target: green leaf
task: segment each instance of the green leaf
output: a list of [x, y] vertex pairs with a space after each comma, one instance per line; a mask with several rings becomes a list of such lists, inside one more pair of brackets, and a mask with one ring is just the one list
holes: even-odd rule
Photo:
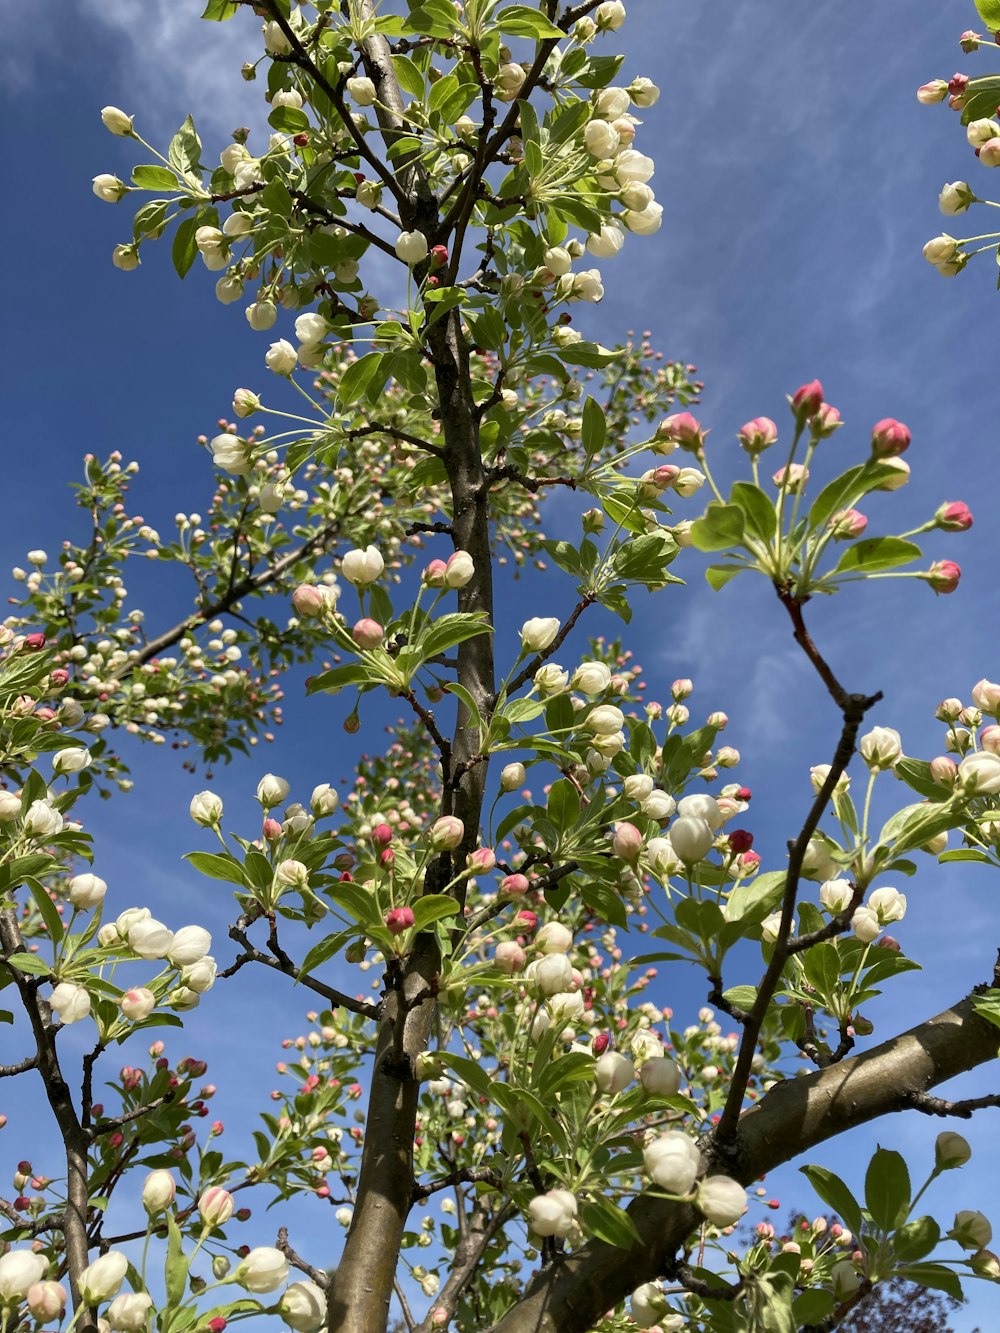
[[706, 580], [715, 592], [722, 588], [737, 575], [745, 571], [750, 567], [746, 565], [716, 565], [706, 568]]
[[307, 131], [310, 126], [309, 118], [300, 108], [281, 106], [271, 111], [268, 117], [268, 124], [279, 133], [297, 134]]
[[358, 932], [354, 929], [347, 929], [328, 935], [310, 950], [303, 959], [299, 967], [300, 979], [310, 974], [318, 967], [336, 955], [347, 944], [353, 939], [357, 937]]
[[165, 1292], [168, 1305], [172, 1307], [180, 1306], [183, 1302], [188, 1276], [188, 1260], [184, 1253], [182, 1236], [173, 1212], [167, 1211], [166, 1218], [168, 1233], [168, 1243], [166, 1252], [164, 1273], [165, 1279]]
[[142, 189], [176, 191], [179, 187], [178, 180], [174, 172], [164, 166], [150, 165], [141, 165], [133, 168], [131, 179], [135, 186]]
[[776, 530], [777, 522], [775, 506], [762, 489], [755, 485], [744, 481], [738, 481], [733, 484], [730, 496], [730, 503], [740, 508], [746, 517], [748, 527], [754, 535], [766, 542], [770, 541]]
[[424, 634], [420, 637], [418, 647], [423, 660], [432, 659], [448, 649], [476, 636], [493, 631], [492, 627], [481, 613], [449, 613], [436, 620]]
[[921, 1260], [935, 1248], [940, 1238], [940, 1227], [933, 1217], [925, 1215], [907, 1223], [896, 1231], [893, 1237], [893, 1249], [897, 1259], [904, 1262]]
[[745, 1011], [750, 1011], [756, 1001], [758, 992], [756, 987], [752, 985], [739, 985], [725, 989], [723, 994], [728, 1003]]
[[497, 22], [503, 32], [509, 35], [544, 40], [558, 40], [564, 37], [564, 33], [537, 10], [525, 5], [512, 5], [500, 11], [497, 17]]
[[869, 572], [885, 570], [909, 563], [921, 556], [921, 549], [916, 544], [897, 537], [876, 537], [857, 542], [846, 550], [832, 572], [836, 574], [852, 572]]
[[246, 879], [242, 865], [233, 857], [227, 854], [196, 852], [191, 852], [184, 857], [201, 873], [213, 878], [240, 885], [246, 887]]
[[973, 1008], [977, 1015], [995, 1026], [1000, 1027], [1000, 990], [994, 989], [989, 989], [973, 997]]
[[941, 1264], [929, 1263], [913, 1263], [897, 1269], [895, 1274], [901, 1278], [931, 1288], [944, 1291], [956, 1301], [964, 1301], [964, 1293], [957, 1275], [950, 1269]]
[[953, 793], [932, 779], [930, 765], [924, 761], [908, 758], [900, 758], [892, 771], [921, 795], [936, 803], [948, 800]]
[[168, 157], [171, 164], [180, 172], [199, 174], [202, 145], [195, 128], [193, 118], [189, 115], [172, 139], [168, 149]]
[[414, 929], [418, 931], [437, 921], [458, 913], [460, 909], [455, 899], [446, 894], [427, 894], [418, 899], [413, 904], [414, 918]]
[[11, 967], [22, 973], [43, 976], [48, 976], [51, 970], [49, 964], [37, 955], [26, 953], [15, 953], [8, 956], [4, 961]]
[[179, 223], [176, 229], [172, 246], [172, 261], [179, 276], [183, 279], [190, 269], [198, 253], [195, 237], [196, 230], [200, 224], [196, 217], [190, 217]]
[[[603, 368], [615, 360], [619, 354], [595, 343], [582, 341], [557, 349], [557, 354], [565, 364], [590, 368]], [[588, 227], [588, 230], [595, 231], [600, 229], [599, 225], [595, 227]], [[599, 215], [594, 214], [599, 224]]]
[[547, 812], [549, 819], [560, 833], [574, 826], [579, 818], [581, 806], [579, 794], [568, 780], [560, 779], [552, 785], [548, 793]]
[[51, 939], [56, 942], [62, 939], [65, 929], [55, 903], [40, 883], [33, 878], [29, 878], [26, 882]]
[[239, 0], [208, 0], [207, 6], [202, 15], [202, 19], [212, 21], [225, 21], [233, 17], [239, 10]]
[[974, 849], [956, 849], [942, 854], [937, 858], [940, 864], [952, 862], [974, 862], [991, 865], [995, 864], [991, 858], [984, 852]]
[[580, 1213], [582, 1224], [588, 1233], [609, 1244], [627, 1250], [640, 1241], [639, 1234], [627, 1213], [607, 1198], [596, 1198], [583, 1204]]
[[349, 685], [366, 683], [370, 677], [369, 669], [363, 663], [350, 663], [330, 670], [310, 679], [307, 684], [307, 693], [312, 694], [322, 692], [332, 693]]
[[891, 1231], [908, 1208], [910, 1201], [910, 1181], [905, 1159], [896, 1151], [878, 1148], [872, 1158], [866, 1175], [865, 1186], [865, 1199], [867, 1208], [877, 1226], [884, 1231]]
[[821, 1200], [829, 1206], [847, 1225], [856, 1236], [861, 1234], [863, 1223], [863, 1214], [860, 1206], [845, 1183], [839, 1176], [823, 1167], [815, 1165], [808, 1165], [798, 1168], [806, 1177]]
[[1000, 0], [974, 0], [977, 11], [984, 24], [993, 32], [1000, 30]]
[[338, 399], [343, 406], [348, 406], [361, 398], [380, 367], [384, 353], [371, 352], [349, 366], [342, 376], [338, 389]]
[[797, 1328], [818, 1324], [834, 1311], [837, 1303], [832, 1292], [818, 1287], [803, 1292], [794, 1300], [792, 1309]]
[[437, 1052], [438, 1059], [449, 1068], [473, 1091], [483, 1096], [489, 1096], [491, 1083], [490, 1078], [481, 1064], [467, 1057], [449, 1052]]
[[593, 397], [587, 396], [582, 415], [582, 441], [587, 459], [592, 459], [602, 451], [605, 445], [607, 430], [606, 419], [604, 411]]
[[394, 54], [392, 57], [393, 69], [401, 89], [412, 97], [422, 101], [424, 96], [424, 78], [419, 68], [414, 61], [404, 54]]
[[736, 505], [726, 505], [713, 500], [708, 506], [704, 515], [693, 523], [690, 538], [697, 549], [708, 552], [727, 549], [742, 544], [745, 528], [745, 522], [743, 510]]

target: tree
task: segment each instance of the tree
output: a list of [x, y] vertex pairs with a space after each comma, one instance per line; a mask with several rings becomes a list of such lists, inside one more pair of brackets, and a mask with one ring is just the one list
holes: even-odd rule
[[[939, 1134], [929, 1179], [914, 1193], [904, 1157], [881, 1147], [870, 1161], [863, 1204], [829, 1170], [806, 1162], [806, 1178], [853, 1236], [810, 1257], [755, 1241], [738, 1257], [727, 1250], [751, 1181], [853, 1126], [904, 1109], [964, 1117], [1000, 1098], [946, 1103], [928, 1090], [996, 1054], [1000, 988], [996, 976], [902, 1036], [854, 1051], [870, 1030], [860, 1008], [913, 963], [884, 931], [907, 907], [886, 878], [912, 873], [911, 853], [997, 864], [1000, 727], [1000, 686], [985, 680], [940, 710], [948, 753], [927, 761], [904, 756], [897, 732], [863, 726], [874, 702], [839, 680], [807, 626], [807, 603], [870, 578], [910, 576], [950, 594], [960, 569], [946, 558], [914, 573], [919, 535], [968, 529], [969, 508], [947, 501], [916, 532], [868, 538], [858, 502], [906, 483], [907, 427], [880, 420], [857, 463], [803, 499], [841, 421], [816, 380], [790, 394], [788, 427], [756, 416], [739, 433], [750, 471], [724, 498], [713, 473], [691, 365], [660, 361], [643, 339], [610, 350], [574, 327], [578, 311], [603, 297], [600, 261], [658, 231], [661, 219], [634, 114], [659, 96], [646, 77], [618, 84], [620, 61], [603, 50], [627, 17], [619, 0], [499, 6], [496, 0], [416, 0], [394, 7], [209, 0], [208, 20], [261, 18], [271, 141], [254, 157], [241, 130], [212, 170], [190, 117], [161, 154], [141, 139], [139, 118], [105, 107], [107, 129], [158, 159], [93, 183], [107, 202], [149, 192], [113, 262], [129, 271], [167, 234], [182, 278], [201, 256], [223, 302], [245, 301], [250, 326], [266, 332], [293, 310], [297, 346], [280, 336], [264, 356], [276, 393], [237, 388], [227, 426], [207, 442], [220, 475], [204, 519], [181, 514], [175, 540], [128, 513], [133, 466], [89, 456], [80, 497], [91, 531], [63, 548], [56, 570], [38, 550], [4, 639], [3, 960], [24, 1055], [0, 1074], [39, 1076], [66, 1153], [64, 1182], [18, 1167], [0, 1276], [6, 1317], [49, 1323], [69, 1298], [79, 1327], [143, 1328], [154, 1303], [161, 1332], [209, 1327], [275, 1310], [291, 1328], [382, 1333], [398, 1312], [407, 1328], [552, 1333], [631, 1327], [836, 1328], [883, 1282], [904, 1279], [960, 1297], [959, 1272], [996, 1279], [987, 1219], [967, 1210], [948, 1231], [915, 1208], [930, 1182], [969, 1159], [960, 1134]], [[218, 973], [203, 927], [172, 929], [138, 906], [102, 922], [105, 882], [77, 865], [92, 843], [68, 815], [78, 800], [132, 782], [112, 741], [117, 727], [155, 743], [170, 736], [213, 763], [246, 754], [280, 710], [283, 685], [305, 665], [310, 694], [347, 699], [350, 734], [376, 694], [409, 711], [386, 755], [367, 758], [344, 805], [328, 782], [305, 793], [273, 773], [259, 777], [260, 828], [231, 830], [211, 789], [190, 803], [206, 844], [188, 858], [199, 872], [236, 887], [235, 959]], [[690, 681], [675, 681], [669, 705], [639, 708], [636, 665], [618, 643], [577, 641], [596, 605], [628, 621], [640, 589], [659, 597], [705, 551], [712, 590], [742, 575], [765, 577], [841, 723], [805, 814], [790, 826], [787, 864], [765, 871], [747, 830], [725, 828], [749, 809], [750, 790], [721, 776], [740, 762], [719, 711], [690, 726]], [[106, 1105], [94, 1095], [102, 1054], [180, 1019], [221, 976], [243, 985], [256, 968], [284, 975], [323, 1002], [255, 1138], [256, 1161], [232, 1162], [191, 1124], [208, 1111], [198, 1060], [170, 1061], [160, 1040], [124, 1069]], [[227, 1231], [240, 1189], [283, 1202], [314, 1196], [347, 1234], [332, 1264], [326, 1227], [315, 1255], [282, 1225], [275, 1243], [241, 1253]], [[503, 635], [494, 583], [506, 554], [549, 560], [576, 583], [570, 611], [526, 618], [515, 647]], [[127, 610], [122, 565], [138, 553], [194, 576], [194, 610], [171, 628]], [[685, 962], [704, 973], [710, 1007], [686, 1030], [647, 997], [652, 964]], [[553, 488], [582, 500], [576, 540], [542, 535], [540, 502]], [[870, 793], [891, 772], [916, 796], [876, 831]], [[75, 1077], [63, 1029], [80, 1021], [98, 1029]], [[413, 1230], [413, 1209], [445, 1193], [454, 1208]], [[859, 748], [869, 785], [859, 811], [846, 770]], [[668, 508], [708, 487], [702, 516], [677, 520]], [[149, 1226], [123, 1231], [116, 1217], [141, 1195]], [[351, 993], [353, 966], [378, 976], [377, 999]], [[767, 483], [759, 464], [783, 435], [785, 462]], [[631, 927], [654, 937], [653, 952], [635, 956]], [[367, 1084], [364, 1130], [349, 1122]], [[413, 1248], [433, 1249], [433, 1267], [409, 1261]], [[444, 555], [412, 568], [429, 542]]]

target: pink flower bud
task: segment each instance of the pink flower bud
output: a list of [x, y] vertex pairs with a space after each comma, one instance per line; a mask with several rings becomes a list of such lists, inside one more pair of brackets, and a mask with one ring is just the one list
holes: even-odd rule
[[533, 931], [538, 923], [538, 917], [534, 912], [527, 909], [522, 909], [516, 914], [514, 919], [521, 929], [527, 931]]
[[728, 715], [721, 711], [715, 711], [710, 713], [706, 720], [706, 725], [716, 730], [723, 730], [728, 724]]
[[520, 972], [524, 969], [526, 962], [526, 954], [524, 949], [514, 941], [505, 941], [497, 945], [495, 953], [495, 960], [498, 967], [509, 975]]
[[799, 387], [791, 397], [790, 403], [794, 416], [799, 423], [803, 423], [816, 413], [823, 402], [823, 388], [820, 381], [814, 380]]
[[615, 830], [612, 844], [615, 855], [628, 862], [633, 862], [637, 860], [643, 849], [643, 838], [638, 829], [632, 823], [624, 822], [617, 825]]
[[478, 848], [467, 856], [466, 865], [476, 874], [484, 874], [494, 869], [496, 862], [496, 855], [492, 848]]
[[352, 627], [352, 636], [355, 642], [363, 649], [371, 649], [380, 645], [384, 635], [384, 628], [376, 621], [369, 618], [363, 618]]
[[904, 453], [911, 443], [911, 432], [907, 426], [892, 418], [885, 418], [876, 423], [873, 429], [871, 445], [873, 455], [880, 458], [895, 456]]
[[683, 678], [674, 681], [670, 687], [672, 697], [676, 702], [680, 702], [692, 695], [694, 689], [693, 682], [689, 679]]
[[756, 872], [761, 863], [761, 856], [756, 852], [751, 850], [741, 854], [738, 859], [740, 870], [743, 875], [750, 875]]
[[55, 688], [62, 688], [69, 680], [69, 672], [61, 667], [51, 672], [49, 678], [50, 684]]
[[292, 605], [298, 615], [306, 618], [317, 617], [321, 615], [328, 604], [320, 589], [311, 585], [304, 584], [298, 586], [292, 593]]
[[269, 817], [264, 820], [262, 828], [262, 835], [266, 841], [277, 841], [282, 835], [282, 828], [280, 823], [274, 819]]
[[[947, 787], [953, 787], [956, 781], [958, 768], [956, 762], [949, 756], [944, 755], [935, 757], [929, 764], [931, 780], [938, 784]], [[986, 728], [983, 734], [984, 738], [987, 732], [994, 728]], [[998, 740], [1000, 740], [1000, 728], [997, 728], [998, 734]], [[984, 748], [991, 749], [993, 747], [984, 745]]]
[[978, 48], [979, 44], [985, 41], [983, 37], [972, 30], [965, 30], [959, 39], [959, 43], [964, 53], [972, 53]]
[[969, 76], [956, 72], [948, 83], [947, 88], [948, 93], [953, 96], [959, 96], [964, 93], [967, 89], [969, 81]]
[[431, 588], [442, 588], [446, 587], [447, 570], [448, 566], [444, 560], [436, 559], [431, 561], [423, 573], [423, 581]]
[[605, 1053], [609, 1048], [611, 1041], [610, 1033], [606, 1032], [602, 1032], [597, 1034], [593, 1039], [592, 1046], [593, 1054], [598, 1057]]
[[501, 892], [511, 896], [520, 896], [527, 892], [530, 886], [528, 879], [523, 874], [515, 873], [502, 878], [500, 885]]
[[373, 828], [371, 835], [372, 842], [378, 847], [388, 846], [392, 842], [393, 834], [391, 826], [386, 823], [380, 823]]
[[935, 561], [928, 572], [923, 576], [937, 594], [947, 594], [953, 592], [958, 586], [961, 576], [961, 567], [952, 560]]
[[413, 925], [415, 918], [412, 908], [403, 906], [391, 909], [384, 918], [385, 924], [392, 935], [397, 936], [403, 933]]
[[730, 848], [734, 853], [744, 853], [751, 850], [753, 842], [753, 834], [746, 830], [737, 829], [728, 834], [728, 840]]
[[930, 105], [945, 101], [950, 86], [942, 79], [936, 79], [920, 86], [916, 92], [917, 100], [923, 105]]
[[756, 455], [777, 442], [778, 436], [778, 430], [774, 421], [767, 417], [762, 416], [753, 419], [745, 423], [738, 432], [737, 438], [742, 448], [752, 455]]
[[659, 425], [656, 434], [662, 440], [671, 441], [686, 450], [696, 453], [702, 449], [708, 432], [703, 430], [699, 422], [688, 411], [667, 416]]
[[891, 936], [884, 936], [876, 942], [876, 946], [897, 953], [901, 951], [901, 946], [898, 940]]
[[211, 1187], [202, 1194], [198, 1200], [198, 1210], [204, 1223], [209, 1227], [216, 1227], [224, 1225], [232, 1215], [235, 1207], [233, 1196], [227, 1191], [219, 1187]]
[[938, 527], [947, 531], [967, 531], [973, 524], [973, 516], [965, 502], [956, 501], [943, 503], [936, 511], [934, 517]]
[[849, 509], [840, 511], [832, 515], [828, 522], [829, 528], [834, 539], [839, 541], [856, 539], [865, 531], [868, 523], [867, 517], [855, 509]]
[[810, 419], [810, 427], [813, 435], [817, 440], [831, 437], [843, 424], [839, 410], [824, 401]]
[[433, 825], [430, 830], [430, 839], [432, 848], [436, 851], [449, 851], [458, 848], [462, 841], [465, 832], [463, 821], [454, 816], [441, 816]]
[[395, 851], [390, 847], [380, 851], [379, 856], [379, 863], [383, 870], [387, 871], [394, 866], [395, 858]]
[[439, 244], [430, 248], [430, 264], [432, 269], [442, 267], [448, 263], [449, 257], [449, 253], [446, 246]]
[[772, 478], [773, 482], [779, 489], [783, 489], [790, 493], [798, 493], [804, 490], [809, 478], [809, 471], [804, 465], [792, 463], [779, 469], [774, 473]]
[[24, 647], [29, 651], [36, 652], [44, 648], [46, 644], [46, 638], [44, 634], [39, 632], [33, 632], [24, 637]]

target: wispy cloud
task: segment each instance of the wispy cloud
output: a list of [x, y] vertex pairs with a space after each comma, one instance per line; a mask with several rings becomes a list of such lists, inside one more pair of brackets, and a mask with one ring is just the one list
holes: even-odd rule
[[244, 82], [238, 73], [244, 62], [255, 60], [261, 53], [259, 30], [248, 11], [223, 24], [201, 21], [202, 4], [169, 0], [75, 0], [80, 15], [87, 21], [109, 30], [119, 40], [116, 81], [123, 101], [130, 101], [129, 110], [139, 112], [141, 122], [153, 124], [158, 135], [175, 128], [189, 111], [194, 111], [199, 123], [214, 133], [227, 133], [237, 126], [260, 118], [261, 88]]

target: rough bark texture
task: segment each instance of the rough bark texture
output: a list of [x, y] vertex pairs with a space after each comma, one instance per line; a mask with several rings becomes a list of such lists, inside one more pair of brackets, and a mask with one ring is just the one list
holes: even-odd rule
[[[996, 1028], [975, 1015], [968, 997], [950, 1009], [867, 1052], [814, 1073], [780, 1083], [741, 1118], [731, 1152], [713, 1162], [714, 1169], [726, 1171], [744, 1184], [851, 1128], [905, 1107], [910, 1093], [923, 1091], [996, 1056], [1000, 1037]], [[640, 1196], [628, 1210], [644, 1240], [626, 1252], [595, 1240], [539, 1273], [519, 1303], [494, 1328], [493, 1333], [587, 1333], [603, 1314], [642, 1283], [662, 1274], [700, 1219], [691, 1206]], [[711, 1141], [703, 1146], [712, 1158]]]

